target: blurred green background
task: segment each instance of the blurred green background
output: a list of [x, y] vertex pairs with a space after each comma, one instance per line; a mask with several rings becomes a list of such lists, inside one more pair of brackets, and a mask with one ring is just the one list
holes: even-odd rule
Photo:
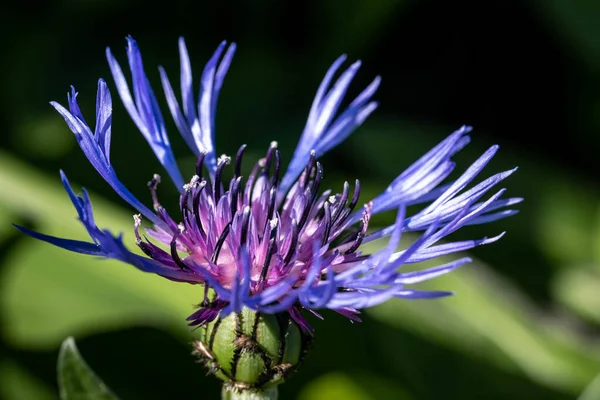
[[[218, 398], [219, 383], [191, 360], [189, 343], [195, 335], [183, 322], [201, 296], [200, 289], [144, 274], [126, 265], [72, 254], [20, 235], [10, 224], [15, 222], [51, 234], [83, 239], [87, 237], [60, 183], [58, 169], [64, 169], [73, 184], [90, 189], [99, 226], [125, 232], [128, 247], [133, 248], [131, 209], [112, 192], [87, 162], [60, 116], [47, 103], [53, 99], [64, 103], [69, 85], [76, 85], [84, 114], [92, 121], [97, 78], [104, 77], [114, 89], [103, 51], [109, 45], [122, 63], [125, 59], [125, 35], [132, 34], [141, 46], [148, 75], [162, 97], [156, 66], [162, 64], [178, 87], [177, 37], [185, 35], [197, 79], [214, 48], [223, 39], [236, 41], [239, 48], [221, 93], [217, 122], [218, 152], [231, 154], [243, 143], [249, 143], [250, 155], [256, 158], [276, 139], [288, 161], [300, 134], [316, 88], [328, 66], [341, 52], [364, 62], [350, 94], [355, 95], [378, 73], [383, 77], [378, 111], [350, 139], [323, 158], [328, 187], [340, 188], [343, 180], [360, 179], [365, 189], [360, 201], [368, 201], [422, 153], [462, 124], [474, 125], [473, 143], [455, 157], [461, 172], [490, 145], [498, 142], [502, 149], [481, 177], [519, 165], [521, 170], [503, 183], [509, 195], [526, 197], [517, 216], [488, 225], [465, 228], [453, 238], [476, 238], [509, 231], [499, 243], [472, 251], [475, 262], [423, 286], [457, 291], [457, 296], [437, 301], [392, 301], [364, 312], [364, 323], [353, 324], [329, 311], [324, 321], [310, 319], [317, 332], [315, 347], [298, 374], [280, 389], [282, 399], [575, 399], [600, 372], [600, 200], [598, 162], [600, 135], [600, 3], [596, 0], [512, 0], [485, 2], [474, 0], [390, 0], [264, 1], [242, 2], [216, 1], [67, 0], [33, 1], [0, 5], [1, 61], [0, 214], [0, 393], [1, 399], [56, 399], [55, 364], [60, 341], [73, 334], [85, 359], [122, 399]], [[160, 167], [115, 95], [112, 160], [120, 177], [140, 199], [149, 200], [145, 184]], [[184, 176], [191, 177], [194, 161], [163, 107], [174, 149]], [[162, 204], [176, 206], [176, 190], [166, 183], [160, 187]], [[392, 223], [394, 212], [374, 218], [373, 227]], [[581, 399], [600, 399], [600, 385], [596, 384]]]

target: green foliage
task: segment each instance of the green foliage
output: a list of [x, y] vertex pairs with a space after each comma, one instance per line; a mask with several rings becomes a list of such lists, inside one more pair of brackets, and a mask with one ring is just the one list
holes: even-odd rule
[[578, 400], [595, 400], [600, 398], [600, 373], [590, 384], [578, 398]]
[[73, 338], [69, 337], [62, 343], [59, 355], [57, 369], [61, 400], [116, 400], [117, 398], [95, 374], [86, 363], [80, 354], [76, 346]]

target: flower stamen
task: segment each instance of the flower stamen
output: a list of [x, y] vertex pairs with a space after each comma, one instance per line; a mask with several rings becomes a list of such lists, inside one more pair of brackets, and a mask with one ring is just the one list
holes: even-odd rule
[[222, 247], [231, 229], [231, 222], [229, 222], [224, 228], [215, 245], [215, 247], [210, 260], [212, 264], [216, 264]]
[[151, 192], [152, 199], [155, 212], [156, 211], [158, 211], [161, 207], [161, 206], [158, 200], [157, 193], [157, 187], [161, 180], [161, 178], [158, 174], [154, 174], [153, 178], [149, 183], [148, 181], [148, 186]]

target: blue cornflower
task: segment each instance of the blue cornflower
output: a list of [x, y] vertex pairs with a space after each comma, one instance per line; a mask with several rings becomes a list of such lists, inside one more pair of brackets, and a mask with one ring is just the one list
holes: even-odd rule
[[[86, 190], [78, 197], [61, 170], [62, 182], [93, 242], [87, 242], [54, 237], [19, 227], [25, 234], [74, 252], [116, 259], [175, 281], [204, 285], [204, 298], [198, 310], [188, 318], [191, 326], [202, 326], [215, 319], [246, 308], [266, 314], [287, 313], [306, 330], [311, 330], [300, 310], [332, 309], [353, 320], [358, 320], [359, 310], [379, 304], [393, 297], [409, 299], [444, 297], [452, 292], [414, 290], [411, 285], [449, 272], [470, 261], [466, 258], [416, 272], [402, 272], [400, 267], [494, 242], [501, 237], [439, 243], [442, 239], [463, 226], [486, 223], [512, 215], [518, 211], [505, 208], [520, 202], [520, 198], [501, 199], [504, 188], [482, 200], [491, 188], [514, 172], [517, 168], [496, 174], [465, 190], [499, 149], [493, 145], [455, 181], [442, 185], [455, 166], [450, 158], [468, 144], [471, 127], [461, 127], [406, 169], [379, 195], [357, 210], [361, 186], [357, 180], [352, 189], [347, 181], [339, 193], [321, 189], [323, 168], [318, 158], [347, 138], [379, 105], [372, 99], [380, 83], [378, 76], [343, 110], [339, 110], [345, 94], [360, 66], [356, 61], [332, 83], [346, 56], [339, 57], [329, 69], [318, 89], [305, 127], [290, 163], [284, 173], [277, 143], [273, 142], [245, 179], [240, 175], [245, 145], [240, 148], [235, 158], [233, 179], [223, 182], [223, 169], [233, 161], [227, 156], [216, 157], [214, 124], [218, 96], [235, 51], [235, 44], [221, 43], [206, 65], [201, 75], [199, 97], [195, 100], [189, 56], [183, 39], [179, 40], [180, 62], [181, 105], [164, 70], [160, 67], [160, 74], [169, 109], [179, 131], [198, 159], [195, 173], [186, 184], [177, 166], [157, 100], [144, 71], [141, 54], [136, 42], [128, 37], [127, 53], [131, 75], [131, 89], [119, 64], [108, 48], [107, 57], [119, 95], [130, 116], [180, 192], [180, 215], [170, 214], [159, 203], [157, 189], [160, 177], [156, 174], [149, 184], [153, 205], [152, 210], [138, 200], [120, 181], [110, 159], [112, 100], [107, 84], [101, 79], [98, 84], [95, 130], [86, 122], [78, 106], [74, 87], [68, 97], [68, 109], [55, 102], [51, 103], [64, 118], [90, 163], [113, 189], [139, 213], [134, 216], [135, 241], [147, 257], [132, 253], [124, 246], [122, 236], [100, 229], [94, 221], [92, 206]], [[398, 210], [395, 224], [368, 234], [368, 226], [371, 215], [393, 209]], [[385, 237], [388, 245], [373, 254], [363, 254], [360, 245]], [[397, 251], [401, 235], [404, 231], [421, 231], [420, 236], [404, 250]], [[139, 231], [143, 216], [153, 224], [144, 237]], [[406, 216], [406, 206], [425, 204], [417, 214]]]

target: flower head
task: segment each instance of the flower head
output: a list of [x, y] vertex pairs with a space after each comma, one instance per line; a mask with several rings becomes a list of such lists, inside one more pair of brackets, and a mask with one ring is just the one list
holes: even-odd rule
[[[358, 320], [359, 309], [377, 305], [393, 297], [409, 299], [443, 297], [451, 292], [413, 290], [411, 285], [449, 272], [470, 261], [468, 257], [421, 271], [401, 272], [402, 266], [465, 250], [498, 240], [503, 234], [490, 238], [440, 243], [450, 234], [463, 226], [490, 222], [517, 213], [507, 207], [520, 202], [520, 198], [501, 199], [504, 188], [484, 198], [491, 189], [516, 169], [498, 173], [466, 189], [494, 155], [499, 146], [492, 146], [455, 181], [443, 184], [455, 166], [451, 157], [469, 143], [469, 126], [458, 129], [399, 175], [380, 195], [360, 206], [360, 183], [345, 183], [339, 191], [324, 190], [323, 185], [323, 168], [319, 158], [350, 135], [378, 106], [372, 99], [380, 83], [378, 77], [344, 109], [340, 109], [345, 94], [360, 66], [360, 62], [354, 63], [332, 83], [346, 56], [339, 57], [329, 69], [318, 89], [303, 132], [289, 165], [285, 169], [276, 142], [272, 143], [247, 177], [242, 176], [244, 144], [233, 158], [225, 155], [218, 157], [215, 148], [215, 116], [217, 99], [235, 50], [235, 44], [221, 43], [201, 73], [199, 97], [195, 100], [189, 56], [183, 39], [179, 41], [181, 68], [181, 106], [164, 69], [159, 70], [170, 112], [180, 133], [197, 157], [196, 171], [186, 184], [178, 169], [158, 103], [144, 70], [141, 54], [135, 40], [128, 38], [127, 54], [131, 73], [131, 89], [119, 64], [108, 49], [107, 57], [120, 97], [130, 116], [180, 192], [179, 210], [167, 210], [161, 205], [158, 194], [159, 176], [155, 175], [149, 183], [153, 209], [148, 208], [120, 182], [110, 160], [112, 101], [107, 84], [101, 79], [98, 86], [95, 129], [90, 128], [79, 109], [75, 89], [68, 96], [68, 109], [55, 102], [51, 103], [64, 118], [91, 164], [112, 188], [137, 211], [133, 226], [136, 242], [146, 257], [132, 253], [124, 246], [122, 237], [97, 227], [88, 193], [76, 196], [62, 170], [62, 182], [93, 242], [56, 238], [20, 227], [27, 234], [74, 252], [116, 259], [175, 281], [204, 285], [204, 294], [199, 309], [188, 318], [191, 326], [201, 326], [244, 308], [267, 314], [286, 313], [307, 331], [311, 330], [300, 310], [332, 309], [353, 320]], [[397, 209], [397, 217], [394, 225], [372, 232], [367, 231], [371, 215]], [[381, 238], [388, 238], [387, 246], [372, 254], [363, 254], [361, 245]], [[404, 250], [396, 250], [404, 231], [420, 231], [420, 236]], [[406, 215], [407, 205], [424, 204], [422, 210], [411, 216]], [[227, 168], [233, 168], [233, 177], [225, 181], [223, 172]], [[153, 225], [141, 233], [143, 217]]]

